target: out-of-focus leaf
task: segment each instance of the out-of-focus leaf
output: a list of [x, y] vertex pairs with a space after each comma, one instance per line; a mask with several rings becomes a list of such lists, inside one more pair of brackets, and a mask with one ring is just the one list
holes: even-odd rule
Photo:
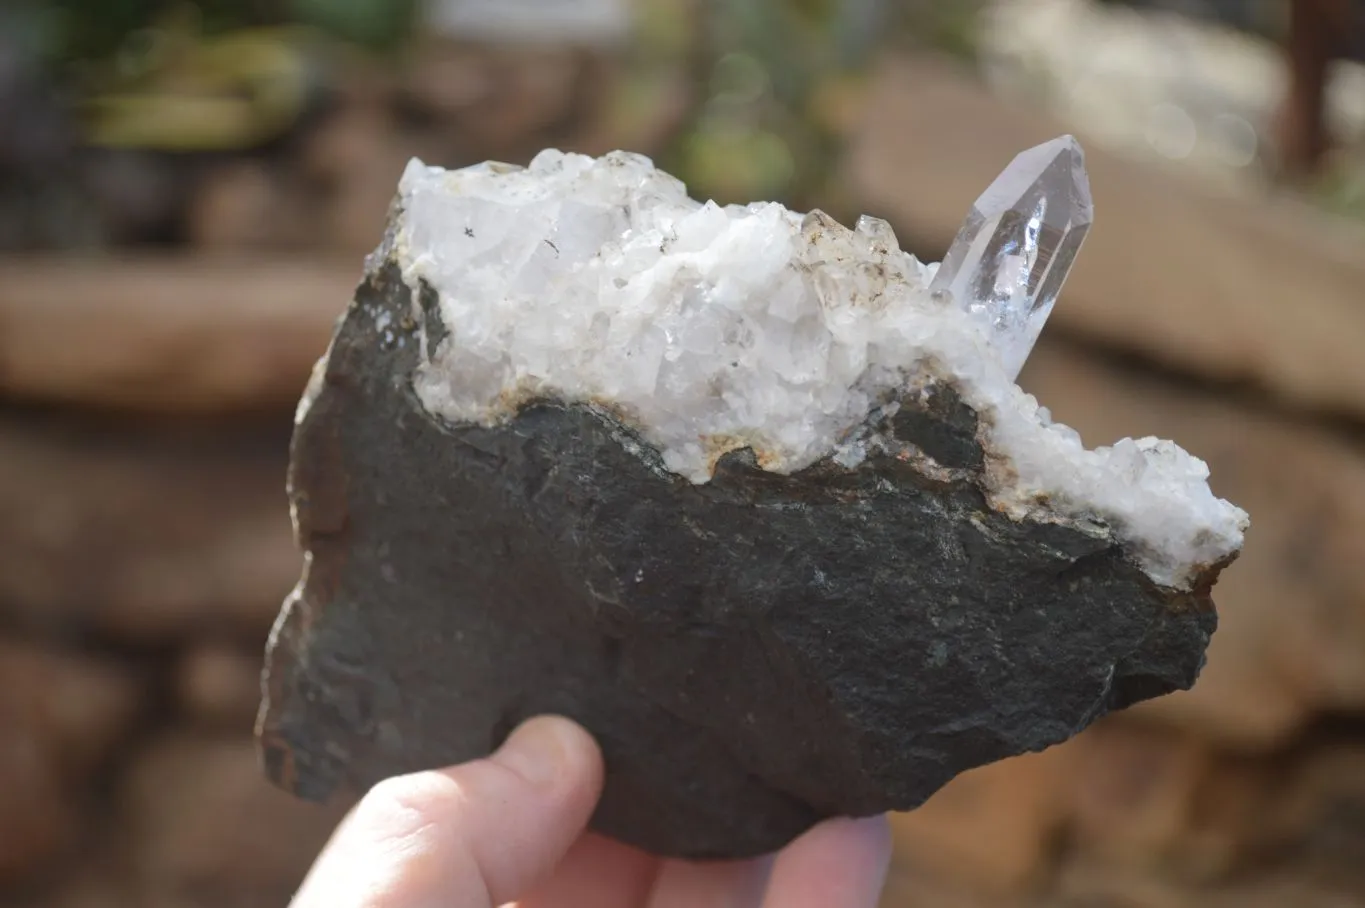
[[688, 137], [684, 152], [684, 160], [691, 190], [700, 196], [713, 198], [720, 202], [745, 202], [751, 199], [780, 197], [786, 193], [795, 168], [792, 152], [784, 138], [773, 132], [758, 130], [745, 132], [726, 129], [703, 130]]
[[311, 72], [304, 44], [289, 30], [264, 29], [238, 32], [197, 43], [127, 90], [93, 97], [87, 105], [90, 143], [103, 146], [185, 152], [251, 148], [283, 134], [297, 119], [308, 101]]
[[1336, 214], [1355, 219], [1365, 221], [1365, 151], [1353, 154], [1346, 154], [1329, 168], [1312, 193], [1314, 198], [1322, 207]]
[[47, 0], [46, 8], [57, 24], [61, 45], [59, 53], [67, 60], [101, 59], [116, 53], [131, 33], [151, 25], [168, 5], [164, 0]]
[[291, 17], [298, 22], [315, 26], [348, 41], [372, 48], [392, 49], [408, 37], [416, 17], [418, 6], [416, 0], [289, 0], [288, 6]]

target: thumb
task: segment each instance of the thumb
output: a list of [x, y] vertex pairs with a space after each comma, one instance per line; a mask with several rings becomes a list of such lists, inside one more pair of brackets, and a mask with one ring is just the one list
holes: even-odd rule
[[603, 772], [600, 751], [586, 731], [563, 717], [541, 717], [522, 724], [493, 756], [444, 770], [421, 772], [386, 780], [369, 791], [335, 833], [293, 901], [292, 908], [425, 908], [436, 905], [454, 908], [494, 908], [516, 899], [554, 868], [571, 844], [582, 834], [600, 793]]

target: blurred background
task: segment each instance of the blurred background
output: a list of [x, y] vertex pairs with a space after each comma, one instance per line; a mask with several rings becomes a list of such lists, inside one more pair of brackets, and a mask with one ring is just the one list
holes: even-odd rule
[[264, 635], [299, 570], [282, 486], [294, 403], [377, 238], [401, 168], [411, 156], [453, 167], [493, 158], [523, 163], [540, 148], [641, 151], [721, 202], [775, 198], [851, 221], [861, 211], [890, 219], [906, 249], [937, 261], [978, 193], [1018, 150], [1070, 130], [1086, 144], [1099, 218], [1022, 383], [1093, 445], [1150, 433], [1173, 438], [1211, 463], [1213, 488], [1253, 514], [1246, 551], [1216, 590], [1223, 620], [1197, 688], [1110, 718], [1066, 746], [967, 773], [915, 813], [896, 817], [897, 852], [885, 906], [1152, 908], [1365, 905], [1365, 4], [1360, 0], [586, 0], [54, 0], [0, 3], [0, 905], [63, 908], [283, 906], [338, 815], [274, 793], [262, 779], [250, 739]]

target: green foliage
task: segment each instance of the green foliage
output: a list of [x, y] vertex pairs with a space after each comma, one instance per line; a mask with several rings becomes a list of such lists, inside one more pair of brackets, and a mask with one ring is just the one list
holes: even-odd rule
[[60, 64], [106, 60], [145, 40], [145, 34], [166, 28], [168, 23], [193, 22], [196, 30], [206, 35], [216, 35], [240, 29], [293, 23], [313, 26], [346, 41], [374, 49], [392, 49], [407, 37], [417, 10], [415, 0], [267, 0], [30, 0], [29, 5], [46, 24], [50, 33], [51, 54]]
[[1330, 212], [1365, 222], [1365, 149], [1352, 155], [1347, 155], [1327, 172], [1314, 189], [1312, 196], [1317, 203]]
[[[664, 164], [685, 179], [696, 193], [725, 202], [742, 202], [757, 198], [777, 198], [799, 207], [817, 204], [830, 193], [828, 184], [848, 126], [862, 100], [861, 81], [868, 63], [887, 43], [912, 43], [970, 59], [974, 57], [977, 16], [985, 0], [693, 0], [645, 0], [642, 24], [663, 22], [685, 10], [700, 23], [690, 68], [700, 91], [692, 118]], [[689, 33], [675, 28], [673, 35]]]
[[683, 176], [696, 193], [725, 202], [742, 202], [757, 198], [780, 198], [799, 205], [818, 193], [830, 172], [839, 141], [837, 112], [831, 118], [829, 86], [846, 85], [870, 58], [883, 12], [883, 0], [711, 0], [701, 4], [703, 58], [693, 75], [703, 87], [690, 125], [667, 165]]
[[417, 12], [417, 0], [290, 0], [288, 6], [293, 19], [302, 24], [312, 25], [346, 41], [374, 49], [391, 50], [400, 46], [409, 35]]
[[978, 17], [984, 3], [962, 1], [947, 3], [925, 0], [909, 6], [905, 11], [903, 27], [916, 43], [968, 61], [975, 61], [977, 52], [976, 35]]

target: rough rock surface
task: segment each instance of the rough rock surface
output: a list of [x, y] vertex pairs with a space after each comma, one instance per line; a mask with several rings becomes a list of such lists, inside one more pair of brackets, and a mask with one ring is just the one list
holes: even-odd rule
[[[402, 772], [486, 755], [521, 719], [552, 710], [580, 720], [600, 739], [609, 766], [595, 829], [658, 853], [691, 857], [742, 857], [776, 849], [825, 816], [912, 808], [965, 769], [1063, 741], [1104, 713], [1193, 684], [1217, 618], [1208, 593], [1222, 565], [1208, 566], [1191, 594], [1154, 586], [1103, 525], [1060, 519], [1017, 522], [988, 509], [980, 485], [984, 458], [975, 415], [945, 386], [923, 404], [909, 398], [881, 430], [920, 447], [936, 464], [873, 457], [851, 471], [826, 460], [789, 477], [762, 471], [745, 452], [726, 455], [711, 482], [698, 486], [664, 471], [655, 452], [613, 416], [597, 407], [535, 401], [499, 428], [442, 423], [425, 412], [410, 387], [420, 334], [410, 294], [391, 263], [372, 268], [300, 413], [289, 479], [299, 541], [311, 559], [272, 636], [259, 732], [269, 775], [306, 799], [320, 799]], [[377, 309], [401, 329], [386, 337], [375, 329]]]
[[1261, 751], [1286, 746], [1324, 715], [1355, 714], [1365, 702], [1365, 534], [1365, 455], [1349, 433], [1289, 414], [1269, 412], [1247, 399], [1238, 399], [1109, 361], [1046, 335], [1021, 376], [1021, 386], [1047, 404], [1055, 419], [1078, 430], [1089, 444], [1103, 444], [1126, 434], [1175, 438], [1209, 464], [1214, 491], [1257, 516], [1239, 560], [1218, 579], [1220, 622], [1198, 684], [1191, 690], [1140, 706], [1144, 718], [1191, 730], [1234, 751]]

